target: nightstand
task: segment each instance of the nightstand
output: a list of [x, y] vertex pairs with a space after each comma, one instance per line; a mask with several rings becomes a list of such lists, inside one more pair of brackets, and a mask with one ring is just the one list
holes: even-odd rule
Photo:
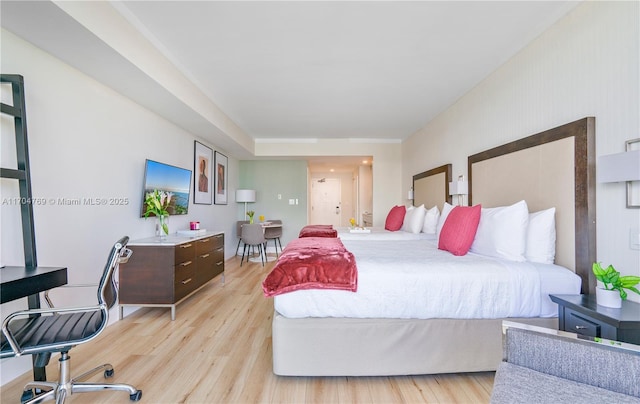
[[587, 336], [597, 337], [640, 345], [640, 304], [627, 300], [623, 301], [622, 308], [618, 309], [609, 308], [597, 305], [595, 295], [550, 295], [551, 300], [558, 304], [559, 330], [572, 332]]

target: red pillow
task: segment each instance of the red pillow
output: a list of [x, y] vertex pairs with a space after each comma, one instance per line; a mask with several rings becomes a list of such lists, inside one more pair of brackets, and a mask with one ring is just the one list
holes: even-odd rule
[[395, 231], [400, 230], [402, 227], [404, 219], [406, 212], [405, 206], [394, 206], [390, 211], [386, 219], [385, 226], [385, 230]]
[[481, 213], [481, 205], [476, 205], [472, 207], [457, 206], [453, 208], [446, 219], [441, 231], [438, 244], [439, 249], [448, 251], [457, 256], [465, 255], [468, 251], [474, 240], [480, 219]]

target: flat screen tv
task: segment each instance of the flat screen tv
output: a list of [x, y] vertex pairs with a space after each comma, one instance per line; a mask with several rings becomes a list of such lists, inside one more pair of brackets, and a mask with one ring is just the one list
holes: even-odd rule
[[[147, 194], [155, 191], [155, 190], [168, 192], [171, 196], [171, 200], [167, 210], [170, 215], [183, 215], [188, 213], [189, 200], [191, 187], [191, 177], [192, 171], [190, 170], [170, 165], [147, 159], [145, 163], [145, 171], [141, 215], [143, 218], [146, 210], [146, 206], [144, 202]], [[153, 214], [148, 215], [153, 217]]]

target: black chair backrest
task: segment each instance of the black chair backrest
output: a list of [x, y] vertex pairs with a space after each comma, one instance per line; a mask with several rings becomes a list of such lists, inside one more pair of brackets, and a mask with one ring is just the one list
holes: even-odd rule
[[109, 308], [113, 307], [117, 300], [117, 287], [113, 275], [114, 272], [120, 262], [121, 257], [128, 258], [131, 253], [131, 250], [127, 249], [126, 246], [129, 240], [129, 236], [124, 236], [113, 245], [103, 272], [98, 289], [98, 300], [99, 304], [104, 304]]

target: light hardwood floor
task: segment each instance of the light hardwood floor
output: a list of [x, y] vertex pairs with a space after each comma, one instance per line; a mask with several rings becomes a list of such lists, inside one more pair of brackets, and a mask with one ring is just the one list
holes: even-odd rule
[[[107, 328], [97, 340], [70, 350], [73, 376], [102, 363], [109, 362], [115, 367], [115, 376], [108, 381], [132, 384], [143, 391], [141, 403], [420, 403], [485, 403], [489, 401], [494, 377], [494, 372], [396, 377], [282, 377], [272, 374], [271, 325], [274, 303], [262, 295], [261, 283], [274, 263], [269, 263], [264, 268], [258, 263], [241, 264], [238, 257], [226, 261], [226, 280], [223, 285], [220, 276], [177, 307], [176, 321], [170, 321], [170, 310], [162, 308], [142, 308]], [[69, 402], [84, 403], [130, 402], [126, 392], [98, 392], [72, 395]], [[23, 386], [31, 377], [30, 372], [2, 387], [1, 403], [18, 403]], [[57, 361], [54, 357], [47, 368], [48, 379], [57, 378]], [[94, 380], [100, 380], [103, 376], [97, 375]]]

